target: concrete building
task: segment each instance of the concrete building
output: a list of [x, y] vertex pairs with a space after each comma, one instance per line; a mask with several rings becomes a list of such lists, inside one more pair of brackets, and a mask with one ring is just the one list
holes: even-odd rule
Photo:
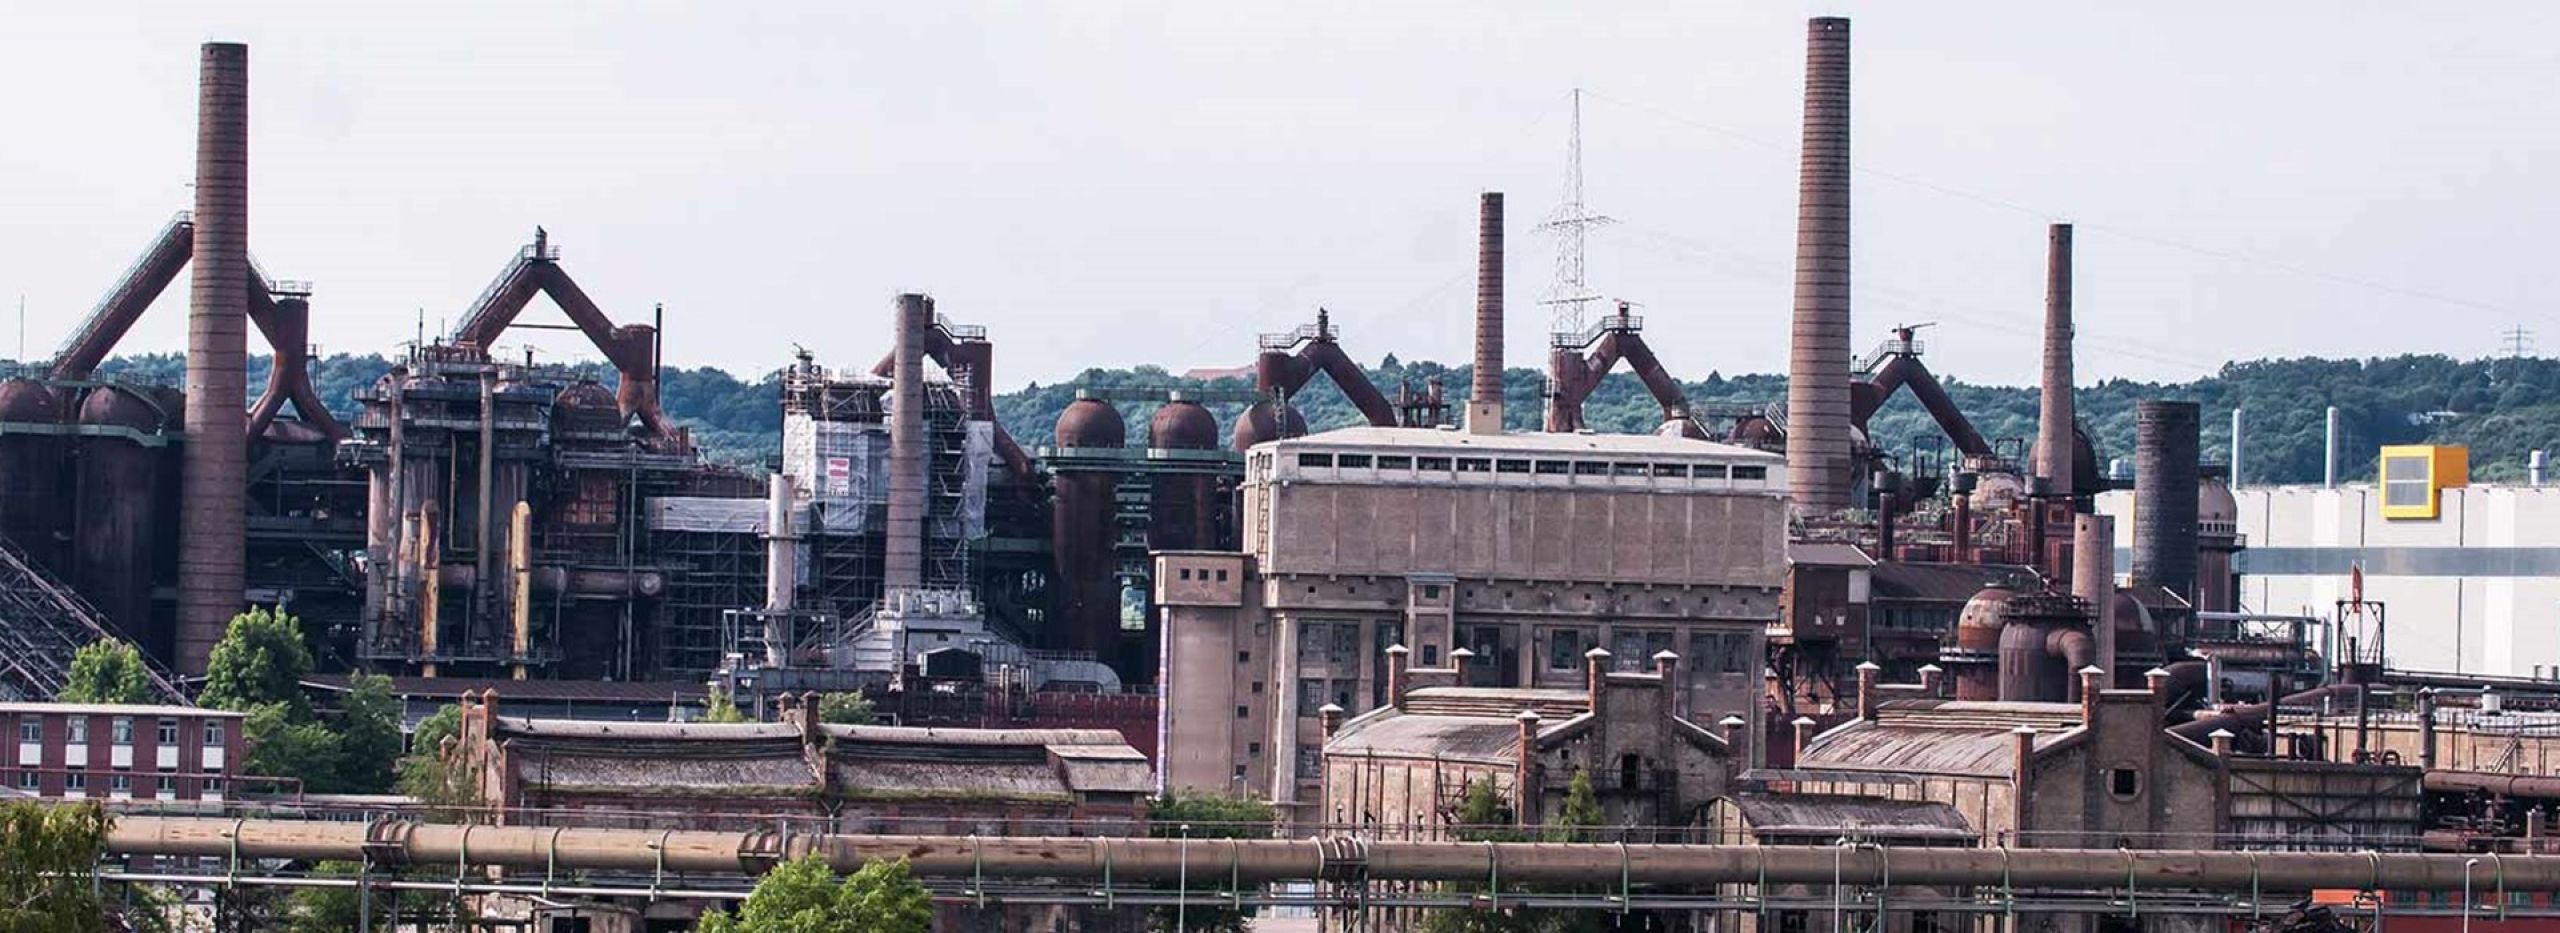
[[219, 802], [230, 796], [244, 756], [242, 713], [176, 706], [48, 703], [0, 703], [0, 718], [14, 722], [16, 741], [0, 748], [8, 756], [0, 765], [10, 776], [8, 786], [18, 794], [51, 798]]
[[[2388, 626], [2375, 645], [2373, 618], [2347, 620], [2365, 652], [2379, 646], [2393, 669], [2525, 677], [2560, 670], [2560, 487], [2480, 485], [2437, 488], [2433, 516], [2387, 517], [2384, 491], [2371, 483], [2324, 488], [2315, 486], [2253, 487], [2230, 491], [2229, 511], [2218, 515], [2209, 503], [2199, 514], [2199, 528], [2207, 534], [2226, 526], [2246, 545], [2232, 562], [2239, 608], [2247, 612], [2330, 617], [2355, 595], [2354, 573], [2361, 567], [2363, 599], [2377, 604]], [[2137, 507], [2130, 492], [2111, 492], [2099, 498], [2100, 511], [2128, 517]], [[2119, 547], [2130, 547], [2132, 522], [2121, 516], [2116, 523]]]
[[[1461, 679], [1467, 657], [1444, 669], [1398, 669], [1409, 655], [1398, 646], [1389, 655], [1390, 703], [1338, 724], [1324, 746], [1322, 819], [1382, 838], [1449, 838], [1471, 784], [1487, 780], [1510, 803], [1516, 822], [1533, 826], [1551, 823], [1563, 813], [1569, 784], [1576, 773], [1587, 773], [1610, 826], [1660, 828], [1696, 825], [1706, 804], [1722, 794], [1733, 770], [1742, 719], [1730, 719], [1723, 734], [1692, 722], [1675, 709], [1681, 680], [1679, 657], [1666, 650], [1652, 660], [1654, 673], [1615, 673], [1610, 652], [1596, 647], [1587, 652], [1584, 690], [1468, 686]], [[1676, 841], [1686, 834], [1668, 831], [1629, 841]]]
[[1587, 650], [1605, 646], [1620, 670], [1643, 672], [1663, 650], [1682, 655], [1679, 707], [1702, 719], [1737, 714], [1757, 728], [1763, 681], [1763, 631], [1778, 618], [1787, 512], [1780, 457], [1739, 447], [1674, 438], [1578, 434], [1482, 435], [1443, 430], [1355, 428], [1254, 446], [1242, 488], [1241, 552], [1160, 551], [1153, 580], [1164, 622], [1164, 782], [1168, 787], [1267, 796], [1290, 818], [1316, 818], [1324, 705], [1355, 714], [1386, 704], [1385, 648], [1402, 643], [1418, 668], [1439, 668], [1465, 647], [1468, 684], [1492, 688], [1582, 689]]

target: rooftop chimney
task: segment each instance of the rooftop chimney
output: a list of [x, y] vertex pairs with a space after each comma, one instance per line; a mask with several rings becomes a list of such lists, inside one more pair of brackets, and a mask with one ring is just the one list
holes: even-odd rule
[[2136, 404], [2135, 530], [2130, 573], [2133, 583], [2156, 585], [2193, 600], [2197, 573], [2199, 405], [2188, 401], [2143, 400]]
[[201, 48], [199, 114], [185, 404], [176, 647], [178, 665], [182, 673], [204, 672], [213, 647], [244, 603], [246, 456], [246, 357], [248, 249], [247, 48], [239, 43], [206, 43]]
[[1486, 191], [1480, 197], [1478, 281], [1472, 386], [1465, 427], [1469, 434], [1501, 434], [1504, 420], [1503, 376], [1504, 314], [1504, 234], [1503, 193]]
[[789, 473], [777, 472], [770, 476], [768, 495], [765, 621], [766, 665], [778, 668], [788, 666], [791, 628], [787, 616], [794, 608], [798, 575], [796, 543], [797, 535], [791, 524], [796, 497], [794, 480]]
[[887, 515], [885, 529], [884, 594], [892, 594], [922, 586], [922, 543], [925, 516], [926, 442], [923, 420], [924, 397], [923, 376], [924, 343], [933, 324], [931, 299], [919, 294], [901, 294], [897, 300], [892, 395]]
[[1788, 395], [1786, 448], [1790, 488], [1800, 508], [1811, 513], [1831, 512], [1849, 507], [1851, 475], [1848, 372], [1850, 364], [1850, 114], [1849, 21], [1825, 17], [1809, 21]]
[[2114, 533], [2112, 516], [2096, 514], [2074, 514], [2071, 594], [2087, 602], [2090, 608], [2090, 621], [2097, 658], [2096, 666], [2104, 670], [2111, 685], [2117, 666], [2113, 556]]
[[2074, 434], [2072, 284], [2072, 225], [2052, 224], [2049, 229], [2047, 281], [2038, 436], [2034, 452], [2034, 475], [2045, 478], [2048, 494], [2064, 498], [2073, 496], [2076, 471]]

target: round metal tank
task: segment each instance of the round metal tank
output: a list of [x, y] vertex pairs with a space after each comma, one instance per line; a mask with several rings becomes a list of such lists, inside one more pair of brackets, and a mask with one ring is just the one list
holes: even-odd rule
[[1975, 593], [1960, 610], [1952, 648], [1943, 657], [1953, 681], [1956, 698], [1966, 700], [1993, 700], [1998, 698], [1998, 658], [2001, 632], [2015, 590], [1995, 583]]
[[93, 431], [80, 439], [80, 465], [74, 485], [79, 532], [74, 542], [70, 582], [122, 631], [159, 657], [168, 657], [173, 647], [168, 629], [155, 623], [150, 599], [156, 541], [161, 525], [155, 505], [168, 468], [167, 448], [144, 445], [135, 435], [159, 435], [169, 420], [165, 411], [144, 397], [122, 387], [106, 386], [90, 392], [79, 408], [77, 423]]
[[1058, 446], [1066, 448], [1118, 448], [1126, 445], [1126, 425], [1118, 410], [1106, 401], [1080, 396], [1063, 411], [1056, 424], [1056, 439]]
[[1261, 401], [1248, 408], [1238, 420], [1233, 432], [1233, 449], [1243, 451], [1259, 443], [1283, 438], [1304, 436], [1309, 430], [1303, 414], [1293, 406], [1282, 403], [1278, 405], [1280, 413], [1275, 417], [1273, 401]]
[[[69, 443], [60, 435], [27, 431], [0, 431], [0, 533], [50, 570], [60, 568], [62, 537], [68, 529], [64, 491]], [[63, 417], [61, 396], [46, 385], [23, 377], [0, 381], [0, 422], [49, 427], [61, 424]]]
[[1158, 448], [1208, 450], [1218, 447], [1219, 432], [1215, 416], [1199, 403], [1177, 394], [1155, 412], [1149, 423], [1149, 446]]
[[2238, 517], [2238, 508], [2234, 494], [2221, 476], [2207, 476], [2199, 481], [2197, 519], [2199, 528], [2209, 528], [2219, 525], [2226, 535], [2236, 524]]
[[554, 398], [551, 416], [551, 428], [555, 434], [600, 434], [618, 432], [624, 421], [614, 392], [591, 380], [580, 380], [559, 392]]

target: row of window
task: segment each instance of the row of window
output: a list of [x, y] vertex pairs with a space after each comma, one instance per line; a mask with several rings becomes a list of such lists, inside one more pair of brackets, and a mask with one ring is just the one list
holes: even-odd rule
[[[1182, 567], [1178, 569], [1178, 579], [1184, 581], [1200, 580], [1207, 581], [1211, 579], [1212, 570], [1208, 568], [1200, 568]], [[1215, 569], [1214, 574], [1215, 582], [1225, 582], [1229, 580], [1230, 572], [1226, 569]]]
[[[20, 743], [33, 744], [43, 742], [43, 721], [41, 717], [25, 716], [18, 720]], [[134, 723], [130, 717], [115, 717], [111, 722], [111, 745], [133, 745]], [[67, 743], [84, 745], [89, 739], [89, 716], [74, 716], [67, 719]], [[179, 723], [174, 719], [161, 719], [158, 724], [157, 741], [160, 746], [174, 746], [178, 743]], [[203, 741], [206, 746], [223, 745], [224, 725], [222, 720], [208, 720], [203, 723]]]
[[[17, 772], [16, 787], [24, 791], [38, 791], [41, 786], [41, 775], [38, 771], [21, 769]], [[134, 787], [134, 775], [126, 773], [109, 774], [109, 790], [114, 793], [131, 793]], [[85, 791], [88, 787], [88, 773], [72, 772], [64, 776], [65, 792]], [[164, 774], [156, 777], [155, 787], [158, 794], [164, 796], [174, 795], [176, 791], [176, 777]], [[201, 779], [203, 793], [209, 795], [223, 793], [223, 778], [208, 777]]]
[[[1754, 635], [1746, 632], [1699, 632], [1690, 634], [1687, 652], [1680, 662], [1691, 676], [1747, 674], [1758, 670], [1760, 665], [1753, 655]], [[1622, 671], [1649, 672], [1653, 667], [1652, 656], [1666, 650], [1678, 653], [1675, 635], [1667, 630], [1620, 629], [1614, 632], [1614, 644], [1610, 648], [1615, 668]], [[1549, 671], [1569, 671], [1582, 669], [1588, 649], [1600, 646], [1595, 629], [1557, 626], [1546, 630], [1546, 665]]]
[[1605, 476], [1632, 478], [1732, 480], [1765, 480], [1768, 468], [1758, 465], [1694, 464], [1652, 462], [1388, 455], [1304, 452], [1296, 455], [1296, 465], [1303, 468], [1362, 469], [1464, 474], [1475, 473], [1542, 475]]

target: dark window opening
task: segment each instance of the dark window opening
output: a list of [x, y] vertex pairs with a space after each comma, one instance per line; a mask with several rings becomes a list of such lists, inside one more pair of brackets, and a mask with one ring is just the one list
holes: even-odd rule
[[1413, 465], [1412, 458], [1404, 456], [1379, 456], [1376, 461], [1377, 468], [1384, 470], [1404, 470], [1411, 469]]
[[1766, 478], [1766, 468], [1759, 466], [1734, 466], [1731, 471], [1734, 480], [1762, 480]]
[[1530, 462], [1525, 460], [1517, 460], [1505, 459], [1497, 461], [1495, 466], [1498, 473], [1515, 474], [1524, 474], [1530, 472]]
[[1535, 463], [1534, 472], [1539, 475], [1565, 475], [1569, 473], [1570, 465], [1564, 461], [1548, 461], [1542, 460]]
[[1686, 478], [1689, 473], [1688, 466], [1677, 464], [1652, 464], [1651, 471], [1653, 476], [1659, 478]]
[[1451, 459], [1444, 457], [1421, 457], [1416, 459], [1416, 466], [1418, 470], [1445, 472], [1451, 470]]
[[1610, 468], [1609, 464], [1601, 462], [1577, 461], [1572, 464], [1571, 469], [1574, 475], [1606, 475]]
[[1370, 455], [1360, 454], [1342, 454], [1337, 461], [1337, 466], [1344, 468], [1356, 468], [1365, 469], [1372, 467], [1372, 459]]
[[1331, 467], [1335, 464], [1332, 454], [1310, 453], [1300, 453], [1297, 458], [1297, 464], [1301, 467]]
[[1721, 464], [1706, 464], [1695, 467], [1694, 476], [1699, 479], [1725, 479], [1729, 474], [1728, 466]]
[[2130, 800], [2140, 793], [2140, 775], [2137, 770], [2130, 768], [2116, 768], [2109, 771], [2109, 790], [2111, 795], [2119, 799]]
[[1642, 477], [1647, 475], [1648, 469], [1647, 464], [1637, 463], [1618, 463], [1611, 465], [1611, 471], [1613, 475], [1623, 477]]
[[1466, 473], [1483, 473], [1492, 471], [1492, 465], [1490, 460], [1485, 458], [1460, 458], [1455, 461], [1456, 472]]

